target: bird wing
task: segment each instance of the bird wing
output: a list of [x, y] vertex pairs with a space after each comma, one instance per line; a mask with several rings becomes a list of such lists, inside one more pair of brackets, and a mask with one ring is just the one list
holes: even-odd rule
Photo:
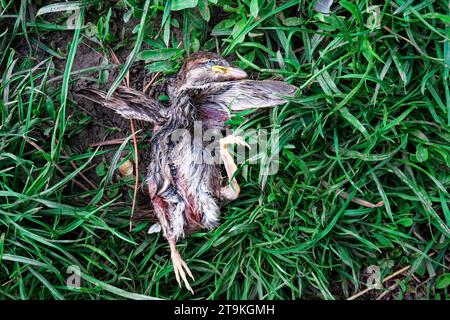
[[231, 81], [216, 83], [211, 90], [206, 90], [198, 95], [195, 99], [197, 105], [201, 113], [202, 118], [213, 124], [217, 125], [229, 119], [230, 115], [230, 110], [235, 111], [240, 111], [255, 108], [263, 108], [276, 106], [287, 102], [286, 97], [293, 97], [297, 87], [286, 83], [282, 81], [268, 80], [261, 81], [251, 80], [241, 80], [239, 81]]
[[167, 109], [156, 100], [147, 96], [141, 92], [127, 87], [120, 86], [117, 89], [109, 99], [104, 91], [91, 88], [85, 88], [78, 91], [78, 94], [87, 99], [113, 110], [124, 118], [131, 119], [136, 119], [146, 121], [158, 126], [164, 125], [168, 118]]

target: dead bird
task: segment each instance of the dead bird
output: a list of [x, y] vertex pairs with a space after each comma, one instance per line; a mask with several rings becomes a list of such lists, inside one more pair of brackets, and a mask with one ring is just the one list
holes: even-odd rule
[[194, 281], [193, 275], [176, 248], [176, 242], [184, 237], [186, 233], [202, 228], [212, 229], [218, 226], [220, 217], [219, 200], [231, 201], [238, 197], [240, 190], [238, 183], [234, 177], [237, 167], [228, 149], [233, 144], [248, 146], [241, 136], [229, 135], [219, 140], [219, 154], [223, 162], [228, 178], [228, 184], [222, 181], [220, 165], [214, 161], [213, 155], [205, 150], [205, 144], [196, 142], [192, 137], [196, 120], [201, 122], [201, 130], [221, 130], [225, 127], [224, 122], [229, 119], [232, 111], [269, 107], [285, 103], [285, 97], [292, 97], [297, 88], [282, 81], [266, 80], [261, 81], [249, 80], [246, 72], [229, 64], [225, 59], [213, 53], [199, 52], [190, 55], [185, 61], [179, 72], [167, 89], [170, 100], [170, 107], [165, 107], [156, 100], [130, 88], [119, 87], [109, 100], [104, 92], [94, 89], [84, 89], [80, 92], [87, 98], [115, 111], [126, 119], [139, 119], [153, 124], [153, 135], [151, 139], [151, 158], [146, 179], [148, 190], [159, 224], [152, 226], [149, 231], [162, 231], [170, 246], [172, 261], [177, 282], [181, 286], [181, 278], [187, 289], [194, 293], [187, 278], [186, 274]]

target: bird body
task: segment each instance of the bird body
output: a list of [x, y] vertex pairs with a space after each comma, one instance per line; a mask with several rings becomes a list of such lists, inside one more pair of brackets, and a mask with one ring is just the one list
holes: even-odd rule
[[[220, 212], [218, 204], [220, 185], [220, 172], [209, 153], [204, 150], [202, 141], [198, 142], [193, 139], [194, 133], [194, 122], [196, 118], [194, 114], [186, 114], [186, 112], [195, 112], [189, 106], [178, 112], [176, 107], [171, 112], [171, 120], [157, 131], [152, 138], [151, 152], [153, 156], [150, 163], [146, 180], [151, 199], [155, 199], [157, 204], [155, 210], [161, 223], [163, 232], [165, 237], [179, 239], [184, 237], [186, 229], [191, 231], [202, 227], [212, 229], [218, 225]], [[183, 102], [190, 104], [189, 100]]]
[[[224, 122], [230, 118], [231, 111], [269, 107], [285, 103], [285, 96], [292, 96], [297, 88], [284, 82], [271, 80], [261, 81], [248, 80], [245, 71], [233, 67], [225, 60], [216, 54], [201, 52], [189, 56], [176, 77], [168, 87], [170, 105], [167, 109], [154, 99], [130, 88], [119, 87], [111, 99], [107, 99], [105, 93], [94, 89], [83, 89], [85, 97], [112, 109], [125, 118], [145, 120], [153, 124], [153, 135], [151, 139], [151, 157], [146, 179], [149, 194], [163, 234], [170, 244], [172, 260], [177, 281], [181, 285], [180, 276], [188, 289], [193, 293], [185, 273], [193, 279], [193, 275], [177, 251], [176, 242], [184, 237], [186, 233], [201, 228], [212, 229], [218, 226], [220, 218], [219, 200], [235, 200], [241, 191], [234, 176], [237, 167], [228, 149], [228, 145], [237, 144], [248, 146], [242, 138], [231, 135], [219, 140], [219, 153], [227, 173], [228, 183], [223, 183], [220, 167], [212, 153], [206, 148], [206, 142], [196, 136], [196, 130], [203, 132], [210, 130], [218, 132], [225, 128]], [[196, 126], [199, 122], [200, 128]]]

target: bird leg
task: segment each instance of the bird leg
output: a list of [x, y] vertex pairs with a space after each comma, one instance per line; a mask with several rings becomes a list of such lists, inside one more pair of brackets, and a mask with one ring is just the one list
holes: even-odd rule
[[169, 239], [168, 240], [170, 246], [171, 254], [171, 255], [175, 276], [180, 288], [181, 288], [181, 285], [180, 276], [183, 281], [187, 289], [193, 294], [194, 294], [194, 292], [190, 285], [188, 279], [187, 281], [186, 273], [189, 275], [192, 280], [195, 280], [192, 273], [185, 262], [181, 257], [176, 247], [176, 240], [173, 238]]
[[228, 146], [234, 144], [246, 146], [250, 149], [250, 146], [244, 141], [242, 137], [231, 135], [227, 136], [227, 137], [220, 139], [220, 152], [227, 174], [229, 180], [231, 180], [231, 184], [221, 188], [220, 193], [221, 197], [226, 200], [235, 200], [238, 196], [240, 192], [240, 188], [238, 183], [234, 176], [234, 175], [237, 170], [237, 166], [234, 161], [233, 158], [228, 149]]

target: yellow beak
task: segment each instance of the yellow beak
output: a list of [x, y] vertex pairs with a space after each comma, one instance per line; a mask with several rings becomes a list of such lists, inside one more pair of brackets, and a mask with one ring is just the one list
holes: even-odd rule
[[211, 69], [212, 71], [223, 74], [228, 76], [229, 78], [238, 80], [239, 79], [244, 79], [248, 77], [247, 73], [245, 71], [238, 68], [231, 67], [217, 66], [212, 66]]
[[227, 73], [229, 72], [229, 68], [221, 66], [212, 66], [211, 69], [216, 72], [221, 73]]

